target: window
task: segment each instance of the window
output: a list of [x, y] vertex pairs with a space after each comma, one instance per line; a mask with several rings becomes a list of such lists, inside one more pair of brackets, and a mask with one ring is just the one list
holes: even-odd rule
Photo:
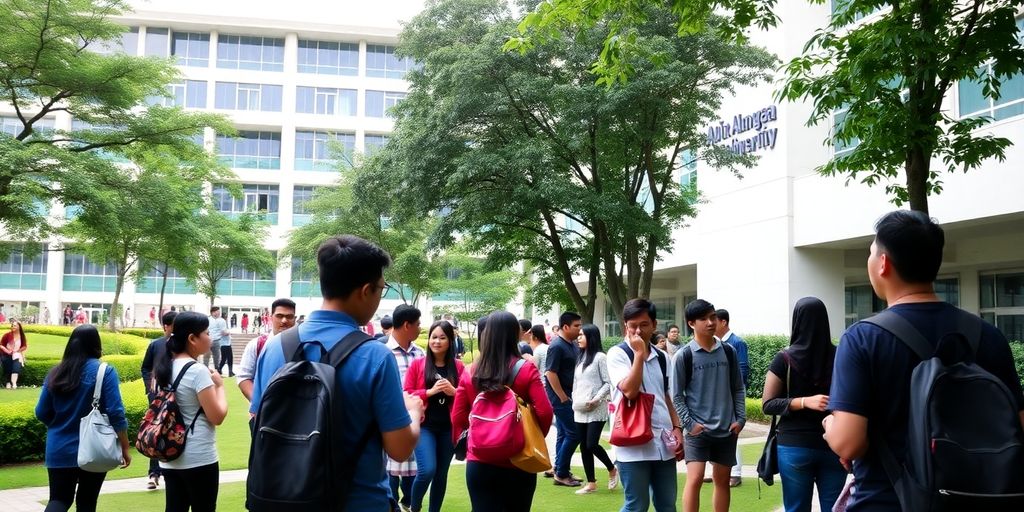
[[116, 282], [117, 269], [115, 263], [98, 264], [90, 260], [85, 255], [65, 252], [63, 284], [62, 289], [66, 291], [84, 291], [115, 292]]
[[389, 136], [385, 135], [380, 135], [366, 134], [364, 137], [364, 153], [369, 156], [387, 144], [389, 140]]
[[[856, 322], [873, 315], [885, 309], [887, 305], [884, 301], [876, 296], [870, 284], [845, 286], [845, 326], [848, 327]], [[955, 277], [940, 277], [934, 282], [934, 287], [939, 299], [959, 307], [959, 279]]]
[[218, 38], [217, 51], [217, 68], [267, 71], [283, 71], [284, 51], [284, 39], [268, 38], [256, 36], [236, 36], [222, 35]]
[[281, 134], [276, 132], [250, 131], [240, 131], [237, 138], [219, 135], [217, 141], [218, 155], [222, 163], [234, 168], [263, 169], [280, 169], [281, 141]]
[[169, 53], [169, 30], [165, 28], [157, 28], [147, 27], [146, 32], [144, 54], [145, 56], [164, 57], [168, 57]]
[[[847, 154], [853, 151], [859, 143], [859, 139], [855, 138], [847, 142], [840, 141], [833, 138], [833, 143], [834, 157], [838, 158]], [[844, 109], [836, 112], [833, 116], [833, 135], [837, 132], [844, 122], [847, 115], [847, 110]]]
[[1024, 341], [1024, 272], [1005, 273], [983, 275], [979, 276], [980, 298], [980, 311], [982, 318], [997, 326], [1010, 341]]
[[308, 224], [312, 216], [311, 212], [306, 207], [306, 203], [314, 196], [315, 186], [295, 186], [293, 193], [293, 218], [292, 225], [297, 227]]
[[178, 65], [197, 67], [208, 67], [209, 61], [210, 34], [198, 33], [174, 32], [171, 41], [171, 54], [176, 57]]
[[207, 85], [207, 81], [185, 80], [184, 82], [172, 84], [168, 86], [171, 97], [159, 97], [151, 98], [149, 104], [159, 104], [167, 106], [179, 106], [189, 108], [206, 108]]
[[[831, 11], [833, 16], [839, 14], [848, 9], [851, 0], [831, 0]], [[885, 4], [874, 7], [869, 13], [855, 13], [853, 21], [858, 21], [874, 14], [882, 10], [883, 6], [888, 7]]]
[[408, 71], [413, 68], [413, 62], [411, 58], [397, 58], [395, 55], [395, 47], [382, 45], [367, 45], [366, 66], [366, 76], [370, 77], [403, 79]]
[[300, 258], [294, 257], [291, 262], [291, 297], [316, 297], [320, 295], [319, 283], [316, 276], [313, 272], [305, 271], [302, 269], [304, 261]]
[[277, 112], [282, 112], [282, 86], [278, 85], [223, 82], [217, 82], [215, 94], [215, 109]]
[[676, 300], [674, 296], [668, 298], [652, 299], [651, 302], [656, 306], [657, 324], [657, 330], [663, 333], [667, 333], [669, 325], [679, 325], [678, 319], [676, 315]]
[[[1024, 114], [1024, 73], [1018, 73], [1008, 77], [1001, 77], [1000, 96], [997, 100], [984, 96], [984, 84], [987, 77], [992, 75], [994, 62], [990, 61], [978, 69], [979, 80], [961, 80], [958, 85], [959, 109], [960, 118], [981, 117], [987, 117], [995, 121], [999, 121]], [[1018, 36], [1024, 45], [1024, 18], [1017, 20]]]
[[[0, 133], [3, 133], [15, 138], [25, 128], [21, 120], [15, 117], [0, 117]], [[54, 127], [54, 122], [52, 119], [44, 118], [32, 124], [35, 133], [52, 131]]]
[[365, 109], [365, 113], [366, 117], [370, 117], [383, 118], [388, 111], [406, 97], [406, 93], [377, 91], [367, 90], [365, 97], [366, 102]]
[[306, 40], [300, 40], [298, 46], [298, 72], [305, 73], [354, 76], [358, 75], [359, 49], [359, 44]]
[[278, 221], [279, 203], [279, 185], [243, 184], [241, 197], [232, 196], [229, 189], [224, 184], [218, 184], [213, 187], [212, 197], [214, 206], [221, 212], [233, 217], [244, 212], [258, 212], [261, 218], [272, 224], [276, 225]]
[[[145, 271], [136, 289], [138, 293], [152, 293], [157, 294], [161, 293], [161, 289], [164, 285], [163, 264], [144, 262], [140, 264]], [[165, 294], [176, 294], [193, 295], [197, 292], [195, 289], [182, 274], [172, 267], [168, 267], [167, 270]]]
[[[225, 278], [220, 280], [217, 285], [217, 295], [254, 296], [271, 297], [275, 296], [276, 280], [276, 268], [266, 275], [261, 275], [244, 269], [239, 266], [233, 266]], [[276, 262], [276, 254], [272, 252], [273, 258]]]
[[[295, 149], [295, 169], [309, 171], [333, 171], [338, 170], [340, 166], [351, 167], [355, 141], [355, 135], [346, 133], [332, 133], [320, 131], [297, 131]], [[340, 143], [340, 147], [336, 144]]]
[[138, 39], [139, 27], [130, 27], [114, 41], [104, 41], [93, 43], [90, 49], [96, 53], [105, 54], [121, 53], [133, 56], [137, 54], [138, 46]]
[[357, 116], [357, 91], [348, 89], [323, 88], [305, 87], [299, 86], [296, 90], [296, 112], [324, 115], [351, 116]]
[[0, 289], [45, 290], [46, 286], [46, 275], [48, 267], [48, 254], [44, 245], [35, 250], [35, 256], [26, 255], [24, 244], [19, 244], [6, 248], [9, 252], [5, 259], [0, 259]]

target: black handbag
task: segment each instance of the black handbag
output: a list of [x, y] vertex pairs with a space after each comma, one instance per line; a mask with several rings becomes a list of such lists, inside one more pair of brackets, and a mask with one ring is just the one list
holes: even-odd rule
[[468, 438], [468, 428], [460, 433], [460, 436], [454, 445], [454, 456], [456, 460], [463, 461], [467, 458]]
[[[773, 415], [771, 425], [763, 451], [756, 468], [759, 479], [769, 486], [774, 485], [774, 476], [780, 472], [779, 468], [777, 446], [778, 446], [777, 433], [778, 416]], [[787, 365], [786, 397], [789, 398], [790, 369]]]

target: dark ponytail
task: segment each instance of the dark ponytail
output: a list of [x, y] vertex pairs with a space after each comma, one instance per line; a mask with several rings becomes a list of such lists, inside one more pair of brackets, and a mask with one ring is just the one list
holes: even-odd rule
[[174, 319], [172, 332], [167, 338], [163, 357], [155, 365], [155, 373], [158, 387], [163, 388], [169, 387], [172, 383], [172, 369], [174, 357], [187, 351], [189, 335], [199, 335], [208, 329], [209, 321], [206, 316], [195, 312], [181, 312]]

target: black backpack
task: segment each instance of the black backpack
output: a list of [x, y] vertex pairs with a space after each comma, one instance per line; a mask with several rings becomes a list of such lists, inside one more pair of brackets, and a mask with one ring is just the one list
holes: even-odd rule
[[[683, 365], [685, 372], [683, 382], [680, 389], [685, 391], [692, 380], [693, 354], [688, 343], [680, 349], [680, 354], [675, 357], [683, 357]], [[743, 382], [738, 363], [738, 356], [734, 347], [724, 342], [720, 342], [723, 350], [725, 351], [730, 369], [730, 384], [734, 382], [734, 378], [739, 374], [740, 382]], [[734, 393], [740, 389], [732, 388]]]
[[[343, 512], [358, 461], [371, 437], [379, 433], [371, 422], [355, 446], [342, 446], [340, 433], [341, 421], [345, 414], [344, 393], [337, 389], [336, 373], [353, 351], [373, 338], [359, 330], [353, 331], [327, 352], [319, 341], [300, 342], [297, 326], [282, 333], [282, 348], [288, 362], [274, 374], [263, 395], [254, 421], [249, 463], [246, 506], [251, 512]], [[321, 350], [320, 363], [306, 360], [303, 348], [306, 344], [316, 344]]]
[[[665, 392], [669, 393], [669, 379], [667, 367], [667, 358], [665, 353], [653, 346], [650, 346], [649, 349], [655, 352], [659, 362], [663, 375]], [[626, 353], [631, 364], [634, 362], [634, 352], [627, 341], [623, 341], [617, 346]]]
[[[871, 435], [872, 444], [876, 446], [887, 475], [904, 511], [993, 510], [1024, 510], [1024, 437], [1016, 399], [1004, 383], [974, 362], [980, 341], [983, 323], [979, 318], [964, 312], [959, 312], [956, 331], [932, 344], [910, 322], [888, 309], [863, 321], [885, 329], [912, 350], [922, 361], [914, 368], [910, 382], [909, 413], [906, 459], [901, 466], [879, 431]], [[951, 357], [949, 349], [964, 348], [947, 345], [948, 341], [966, 343], [969, 348], [966, 357]]]

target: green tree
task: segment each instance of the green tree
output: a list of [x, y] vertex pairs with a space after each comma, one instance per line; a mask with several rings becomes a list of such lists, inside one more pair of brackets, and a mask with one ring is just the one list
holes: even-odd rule
[[199, 279], [196, 283], [197, 290], [209, 299], [211, 308], [219, 295], [218, 288], [219, 283], [230, 275], [232, 268], [238, 268], [261, 275], [270, 274], [276, 266], [276, 261], [263, 246], [267, 233], [267, 224], [254, 212], [246, 212], [234, 218], [227, 216], [220, 212], [210, 209], [200, 218], [201, 243], [202, 247], [197, 256], [196, 271]]
[[475, 323], [477, 319], [494, 311], [505, 309], [510, 301], [514, 299], [519, 287], [518, 282], [520, 278], [515, 272], [506, 269], [496, 270], [488, 268], [487, 263], [483, 258], [474, 257], [458, 250], [446, 254], [443, 259], [444, 277], [442, 282], [438, 284], [438, 289], [452, 298], [457, 304], [448, 309], [458, 319]]
[[[428, 246], [427, 238], [434, 221], [427, 217], [396, 219], [394, 205], [402, 199], [401, 194], [388, 185], [383, 185], [379, 188], [368, 183], [356, 184], [365, 172], [363, 166], [350, 167], [346, 166], [341, 172], [337, 186], [319, 188], [305, 208], [311, 213], [311, 222], [292, 231], [284, 253], [302, 259], [304, 272], [316, 275], [316, 255], [319, 245], [327, 238], [344, 234], [352, 234], [371, 241], [386, 251], [392, 257], [392, 265], [385, 270], [385, 279], [405, 304], [416, 304], [422, 296], [435, 291], [441, 268]], [[373, 189], [365, 191], [358, 190], [357, 185]], [[372, 165], [372, 157], [364, 165]]]
[[[14, 108], [13, 133], [0, 133], [0, 220], [11, 235], [26, 237], [44, 235], [50, 228], [46, 216], [51, 201], [84, 206], [94, 199], [102, 202], [109, 191], [131, 192], [130, 170], [117, 163], [136, 146], [163, 147], [171, 154], [194, 154], [195, 138], [207, 126], [230, 134], [231, 128], [220, 116], [161, 106], [141, 107], [148, 97], [167, 95], [167, 85], [178, 79], [178, 73], [170, 60], [128, 56], [120, 52], [108, 52], [112, 41], [118, 41], [126, 29], [110, 19], [129, 10], [126, 2], [119, 0], [0, 0], [0, 24], [5, 28], [0, 39], [0, 99]], [[54, 130], [53, 119], [60, 113], [68, 113], [77, 121], [70, 130]]]
[[[977, 133], [978, 129], [991, 121], [988, 117], [955, 118], [941, 107], [948, 92], [961, 80], [980, 82], [986, 99], [999, 99], [1001, 84], [1019, 81], [1024, 67], [1024, 47], [1015, 18], [1024, 4], [1019, 0], [923, 0], [906, 2], [875, 0], [835, 0], [830, 23], [810, 38], [802, 55], [785, 65], [786, 79], [779, 96], [788, 100], [809, 99], [813, 106], [810, 123], [838, 121], [827, 142], [856, 147], [849, 153], [827, 163], [818, 170], [827, 175], [841, 174], [868, 184], [886, 183], [886, 192], [898, 206], [908, 202], [911, 209], [928, 212], [928, 195], [942, 191], [941, 171], [972, 170], [990, 158], [1003, 159], [1010, 140]], [[637, 35], [649, 18], [645, 10], [657, 1], [589, 0], [545, 0], [533, 8], [520, 25], [520, 34], [509, 39], [505, 48], [524, 50], [568, 32], [583, 33], [596, 25], [606, 24], [610, 27], [601, 55], [592, 62], [601, 83], [624, 82], [637, 72], [629, 57], [642, 54]], [[715, 12], [729, 12], [728, 22], [718, 26], [718, 34], [741, 39], [749, 26], [767, 29], [776, 25], [775, 0], [674, 0], [670, 2], [681, 36], [708, 28]], [[852, 25], [856, 20], [881, 10], [886, 12], [864, 24]], [[942, 161], [940, 170], [932, 168], [935, 159]]]
[[[721, 96], [735, 86], [760, 81], [773, 58], [762, 50], [704, 34], [680, 38], [667, 10], [653, 9], [638, 42], [645, 56], [636, 60], [637, 78], [614, 89], [596, 85], [589, 70], [607, 30], [603, 27], [548, 42], [522, 54], [502, 51], [505, 41], [516, 32], [516, 22], [504, 3], [496, 0], [434, 1], [402, 31], [400, 50], [425, 65], [410, 74], [411, 92], [396, 109], [396, 131], [373, 171], [378, 182], [399, 183], [412, 191], [402, 206], [420, 216], [444, 211], [434, 239], [443, 246], [465, 238], [472, 254], [486, 254], [495, 269], [524, 259], [540, 272], [545, 286], [533, 287], [553, 301], [551, 282], [561, 282], [575, 309], [590, 321], [600, 288], [605, 290], [617, 310], [630, 297], [649, 295], [657, 253], [670, 241], [670, 232], [692, 214], [692, 196], [673, 179], [681, 154], [688, 151], [714, 167], [733, 169], [752, 162], [708, 143], [703, 128], [717, 109]], [[581, 292], [574, 283], [577, 274], [586, 276], [587, 285]], [[656, 66], [646, 56], [658, 56]]]

